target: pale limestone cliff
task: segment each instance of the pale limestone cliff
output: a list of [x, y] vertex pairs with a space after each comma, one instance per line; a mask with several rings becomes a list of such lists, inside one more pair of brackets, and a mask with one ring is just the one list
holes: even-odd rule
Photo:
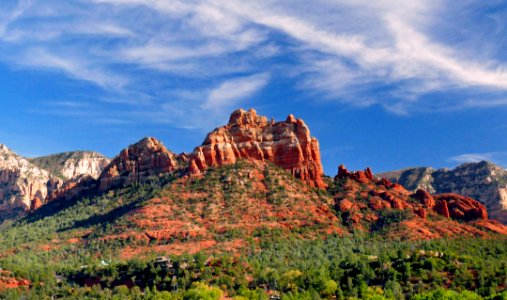
[[92, 177], [97, 178], [109, 163], [109, 159], [98, 153], [80, 151], [64, 153], [29, 159], [21, 157], [9, 149], [4, 145], [0, 145], [0, 222], [5, 219], [15, 217], [36, 209], [55, 198], [55, 195], [59, 195], [67, 187], [80, 182], [83, 178]]
[[97, 152], [83, 151], [76, 151], [72, 152], [68, 152], [31, 159], [31, 162], [40, 167], [52, 173], [53, 175], [58, 176], [66, 180], [76, 178], [82, 175], [88, 175], [93, 178], [97, 179], [110, 162], [110, 159]]
[[31, 163], [26, 159], [14, 153], [4, 145], [0, 145], [0, 219], [17, 215], [29, 209], [32, 203], [36, 199], [46, 199], [49, 190], [57, 189], [58, 183], [50, 180], [51, 176], [49, 172], [38, 167]]

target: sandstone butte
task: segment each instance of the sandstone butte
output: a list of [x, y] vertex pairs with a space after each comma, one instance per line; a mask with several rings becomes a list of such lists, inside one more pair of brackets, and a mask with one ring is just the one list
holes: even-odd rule
[[[375, 178], [369, 167], [364, 171], [349, 172], [342, 164], [334, 180], [341, 183], [342, 189], [334, 195], [336, 210], [347, 214], [347, 219], [356, 227], [361, 228], [366, 223], [379, 221], [379, 213], [388, 209], [410, 211], [420, 220], [414, 219], [401, 223], [407, 226], [417, 226], [417, 229], [411, 228], [419, 233], [418, 238], [430, 238], [441, 237], [446, 235], [461, 234], [484, 235], [484, 230], [507, 235], [507, 227], [493, 220], [488, 220], [487, 210], [483, 204], [471, 198], [451, 193], [432, 195], [424, 190], [420, 189], [413, 193], [407, 190], [402, 186], [383, 178]], [[425, 220], [431, 215], [437, 215], [449, 220], [465, 221], [467, 223], [449, 222], [429, 222]], [[441, 228], [424, 228], [433, 226], [438, 223]], [[407, 236], [412, 236], [414, 232], [406, 232]]]
[[145, 178], [162, 174], [171, 173], [177, 169], [179, 165], [176, 155], [165, 148], [163, 144], [155, 138], [147, 137], [123, 150], [111, 162], [105, 169], [100, 176], [98, 180], [99, 184], [99, 190], [102, 191], [125, 186], [132, 183], [141, 181]]
[[311, 137], [309, 129], [302, 119], [296, 119], [293, 115], [289, 115], [286, 120], [281, 122], [269, 121], [266, 117], [257, 115], [256, 111], [252, 109], [245, 111], [240, 109], [233, 112], [227, 125], [218, 128], [208, 134], [202, 145], [196, 148], [190, 157], [189, 166], [189, 173], [198, 174], [210, 167], [232, 164], [241, 159], [262, 163], [270, 162], [288, 171], [294, 176], [314, 187], [323, 188], [327, 186], [322, 179], [323, 173], [320, 156], [319, 144], [316, 138]]
[[[64, 184], [57, 190], [50, 194], [44, 203], [58, 199], [68, 199], [78, 195], [83, 192], [94, 191], [102, 192], [112, 189], [126, 186], [135, 182], [140, 182], [149, 177], [173, 173], [177, 171], [192, 175], [200, 174], [210, 167], [233, 164], [240, 160], [246, 160], [261, 164], [270, 162], [279, 167], [286, 170], [312, 187], [325, 188], [326, 185], [323, 180], [323, 170], [320, 157], [319, 144], [316, 138], [311, 137], [310, 132], [304, 121], [289, 114], [286, 120], [281, 122], [269, 121], [266, 117], [258, 116], [255, 110], [251, 109], [247, 111], [240, 109], [233, 112], [227, 125], [218, 128], [208, 134], [202, 145], [198, 147], [191, 153], [177, 155], [167, 149], [161, 142], [154, 138], [148, 137], [122, 150], [103, 171], [97, 180], [87, 177], [82, 177], [70, 180]], [[41, 201], [33, 200], [32, 209], [40, 207]]]
[[[201, 146], [196, 147], [192, 153], [177, 155], [166, 149], [161, 142], [153, 138], [146, 138], [124, 149], [114, 158], [97, 179], [89, 177], [78, 178], [67, 182], [61, 188], [50, 195], [50, 200], [75, 197], [85, 192], [102, 192], [142, 181], [148, 177], [174, 173], [200, 176], [207, 168], [236, 163], [239, 159], [259, 164], [271, 163], [287, 171], [312, 187], [324, 188], [323, 171], [320, 158], [318, 139], [311, 137], [309, 129], [302, 120], [289, 115], [285, 121], [277, 122], [258, 115], [253, 108], [247, 111], [239, 109], [233, 112], [227, 125], [217, 128], [208, 134]], [[377, 212], [387, 208], [402, 210], [410, 210], [422, 219], [435, 214], [450, 219], [469, 221], [483, 220], [481, 227], [498, 229], [507, 233], [503, 225], [487, 220], [487, 212], [482, 204], [470, 198], [454, 194], [431, 195], [423, 190], [411, 193], [402, 186], [385, 179], [376, 179], [369, 168], [364, 171], [350, 172], [341, 165], [335, 180], [349, 179], [344, 185], [344, 191], [335, 195], [337, 210], [350, 212], [350, 220], [359, 226], [362, 221], [375, 221], [379, 218], [373, 213], [362, 213], [364, 207]], [[43, 199], [33, 199], [32, 209], [40, 208]], [[357, 193], [368, 202], [358, 201]]]

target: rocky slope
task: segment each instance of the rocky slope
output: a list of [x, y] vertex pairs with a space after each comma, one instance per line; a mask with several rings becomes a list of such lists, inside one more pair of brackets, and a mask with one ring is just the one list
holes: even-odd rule
[[401, 184], [411, 190], [422, 188], [433, 193], [456, 193], [476, 199], [483, 203], [486, 207], [491, 218], [507, 224], [507, 171], [504, 169], [492, 163], [483, 161], [478, 163], [466, 163], [452, 170], [446, 169], [441, 169], [435, 170], [431, 168], [414, 168], [379, 174], [377, 175]]
[[[117, 240], [134, 240], [139, 244], [133, 243], [121, 251], [124, 258], [135, 257], [154, 250], [176, 253], [193, 252], [208, 249], [217, 249], [221, 251], [233, 251], [244, 246], [245, 240], [261, 232], [275, 230], [283, 235], [294, 231], [304, 237], [326, 236], [332, 234], [343, 234], [344, 230], [330, 206], [332, 199], [322, 195], [303, 182], [295, 178], [285, 171], [271, 164], [260, 165], [250, 161], [240, 161], [233, 165], [224, 165], [220, 167], [211, 167], [201, 176], [185, 176], [175, 180], [160, 191], [159, 196], [151, 198], [122, 216], [122, 221], [118, 220], [115, 234], [106, 234], [101, 238]], [[146, 247], [146, 242], [153, 246]]]
[[42, 169], [46, 170], [55, 176], [57, 176], [64, 180], [69, 180], [84, 175], [88, 175], [94, 178], [98, 178], [102, 172], [109, 163], [110, 159], [97, 152], [85, 151], [75, 151], [73, 152], [67, 152], [29, 159], [32, 163]]
[[[58, 181], [41, 169], [42, 181], [51, 184], [40, 197], [30, 195], [22, 208], [35, 210], [45, 203], [50, 203], [32, 215], [33, 220], [79, 204], [81, 198], [103, 197], [107, 200], [103, 205], [116, 205], [116, 210], [101, 217], [94, 216], [92, 223], [103, 222], [108, 224], [118, 217], [124, 221], [116, 227], [116, 234], [107, 234], [104, 238], [157, 241], [169, 242], [178, 239], [199, 241], [217, 238], [216, 232], [249, 234], [262, 227], [302, 231], [306, 228], [314, 228], [317, 232], [346, 234], [345, 225], [354, 230], [377, 231], [388, 228], [390, 234], [404, 235], [408, 238], [434, 238], [457, 235], [487, 236], [493, 233], [507, 234], [507, 227], [489, 220], [485, 206], [473, 199], [444, 191], [443, 195], [432, 195], [422, 189], [412, 193], [401, 185], [388, 180], [375, 178], [370, 169], [360, 172], [349, 172], [342, 165], [334, 181], [324, 181], [318, 143], [302, 120], [289, 115], [283, 122], [269, 121], [252, 110], [233, 112], [227, 124], [209, 133], [203, 143], [191, 153], [176, 155], [155, 138], [148, 137], [122, 150], [96, 178], [87, 173], [63, 182]], [[143, 194], [138, 197], [115, 195], [124, 189]], [[427, 179], [428, 171], [424, 169], [409, 177]], [[60, 155], [39, 162], [69, 161]], [[154, 189], [156, 197], [146, 198], [145, 189]], [[23, 164], [34, 167], [25, 159]], [[340, 213], [334, 215], [331, 206]]]
[[57, 188], [58, 183], [51, 181], [51, 173], [36, 166], [26, 159], [14, 153], [4, 145], [0, 145], [0, 222], [4, 219], [16, 216], [30, 209], [32, 202], [42, 202], [52, 190]]
[[239, 160], [244, 159], [260, 163], [271, 162], [288, 171], [293, 175], [315, 187], [326, 187], [322, 179], [323, 173], [320, 157], [319, 145], [317, 139], [311, 137], [310, 132], [304, 121], [289, 114], [286, 120], [281, 122], [269, 121], [266, 117], [258, 116], [255, 110], [251, 109], [249, 111], [239, 110], [233, 112], [227, 125], [216, 129], [208, 135], [202, 145], [196, 148], [190, 158], [189, 169], [191, 173], [199, 173], [210, 167], [228, 164], [233, 164]]
[[0, 269], [0, 291], [7, 289], [26, 288], [28, 289], [30, 287], [31, 283], [30, 281], [25, 279], [21, 279], [14, 277], [12, 273], [6, 270], [4, 270]]
[[92, 177], [97, 177], [108, 163], [110, 160], [95, 152], [69, 152], [31, 159], [24, 158], [16, 154], [3, 145], [0, 145], [0, 221], [21, 215], [28, 211], [32, 211], [55, 198], [64, 190], [69, 189], [89, 176]]
[[[335, 206], [345, 224], [360, 230], [384, 230], [389, 228], [388, 235], [412, 239], [423, 239], [465, 235], [486, 236], [492, 233], [507, 234], [507, 226], [489, 219], [485, 206], [473, 199], [456, 194], [450, 193], [433, 195], [423, 190], [418, 190], [414, 193], [407, 190], [401, 185], [383, 178], [379, 179], [374, 177], [370, 169], [364, 171], [350, 172], [340, 165], [338, 174], [335, 179]], [[396, 224], [395, 229], [390, 225]]]

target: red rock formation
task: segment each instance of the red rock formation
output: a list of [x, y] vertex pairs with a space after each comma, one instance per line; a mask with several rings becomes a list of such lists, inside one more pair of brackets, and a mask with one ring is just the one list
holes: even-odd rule
[[99, 190], [104, 191], [112, 188], [124, 186], [141, 180], [148, 177], [172, 172], [179, 166], [175, 154], [167, 150], [160, 141], [148, 137], [136, 143], [121, 151], [119, 155], [115, 157], [108, 167], [104, 170], [99, 178]]
[[2, 291], [8, 289], [14, 289], [24, 287], [22, 288], [27, 288], [30, 286], [31, 282], [28, 280], [24, 279], [20, 279], [13, 277], [11, 272], [4, 270], [0, 270], [0, 291]]
[[29, 211], [32, 212], [36, 210], [42, 206], [43, 204], [40, 198], [36, 197], [31, 201], [31, 202]]
[[393, 187], [393, 183], [387, 179], [383, 178], [381, 178], [380, 181], [381, 184], [387, 188], [391, 188]]
[[189, 171], [194, 174], [202, 172], [209, 167], [232, 164], [241, 159], [245, 159], [262, 163], [270, 162], [290, 172], [296, 177], [315, 187], [325, 187], [326, 185], [322, 179], [323, 171], [320, 158], [320, 154], [318, 141], [310, 136], [310, 132], [303, 120], [297, 119], [290, 114], [285, 122], [268, 122], [266, 117], [258, 116], [255, 110], [251, 109], [249, 111], [239, 110], [232, 113], [228, 124], [209, 133], [202, 145], [196, 148], [190, 158]]
[[88, 175], [82, 175], [75, 178], [66, 181], [60, 186], [56, 189], [49, 193], [45, 203], [57, 200], [61, 200], [63, 199], [68, 200], [86, 193], [96, 191], [97, 186], [97, 182], [92, 176]]
[[373, 180], [374, 178], [373, 174], [370, 168], [368, 166], [365, 170], [365, 175], [368, 179]]
[[448, 209], [447, 202], [445, 201], [438, 201], [435, 206], [434, 208], [437, 213], [445, 217], [446, 218], [450, 218], [449, 207]]
[[446, 194], [436, 195], [434, 197], [438, 204], [444, 202], [442, 205], [448, 208], [449, 217], [453, 219], [463, 220], [467, 221], [479, 219], [488, 219], [487, 211], [484, 205], [477, 201], [471, 198], [451, 193]]
[[[486, 236], [488, 231], [499, 233], [507, 232], [507, 227], [497, 223], [487, 220], [486, 208], [480, 203], [470, 198], [454, 194], [432, 195], [422, 189], [412, 194], [399, 184], [394, 184], [384, 179], [376, 179], [368, 167], [365, 171], [349, 172], [342, 164], [334, 181], [341, 186], [338, 193], [334, 196], [336, 209], [344, 213], [345, 221], [353, 225], [357, 229], [371, 228], [370, 224], [381, 218], [382, 214], [391, 210], [397, 210], [412, 211], [412, 217], [409, 213], [405, 216], [406, 220], [401, 222], [408, 224], [411, 229], [418, 219], [423, 224], [421, 228], [417, 228], [418, 233], [424, 232], [427, 238], [442, 236], [431, 232], [436, 228], [425, 220], [429, 215], [440, 215], [447, 219], [439, 220], [445, 228], [454, 228], [454, 230], [443, 230], [449, 234], [455, 232], [466, 233], [472, 235], [482, 234]], [[469, 224], [456, 222], [453, 220], [473, 221], [481, 230]]]
[[417, 208], [414, 210], [415, 214], [424, 219], [428, 218], [427, 217], [427, 213], [425, 209], [421, 208]]
[[337, 177], [342, 178], [350, 178], [361, 183], [366, 184], [374, 180], [374, 177], [372, 172], [370, 168], [365, 169], [365, 171], [362, 171], [350, 172], [346, 169], [344, 165], [340, 165], [338, 170], [338, 174]]
[[431, 194], [424, 190], [420, 189], [419, 190], [418, 189], [414, 195], [411, 195], [427, 208], [432, 209], [434, 206], [435, 208], [435, 201], [433, 197]]
[[341, 177], [345, 177], [349, 175], [349, 172], [343, 164], [341, 164], [338, 169], [338, 175], [336, 176]]

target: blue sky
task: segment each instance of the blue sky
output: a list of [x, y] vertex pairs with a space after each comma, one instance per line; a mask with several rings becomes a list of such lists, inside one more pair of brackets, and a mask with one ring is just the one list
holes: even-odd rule
[[145, 136], [155, 136], [174, 152], [190, 151], [202, 142], [207, 132], [225, 123], [233, 109], [255, 107], [259, 113], [279, 120], [291, 113], [304, 119], [320, 142], [326, 174], [335, 174], [337, 165], [344, 163], [351, 169], [362, 169], [369, 165], [377, 172], [413, 166], [451, 167], [462, 162], [488, 159], [507, 167], [507, 20], [507, 4], [503, 1], [380, 0], [376, 1], [337, 0], [296, 1], [292, 0], [170, 0], [3, 0], [0, 9], [0, 141], [22, 155], [33, 156], [78, 149], [95, 150], [111, 156]]

